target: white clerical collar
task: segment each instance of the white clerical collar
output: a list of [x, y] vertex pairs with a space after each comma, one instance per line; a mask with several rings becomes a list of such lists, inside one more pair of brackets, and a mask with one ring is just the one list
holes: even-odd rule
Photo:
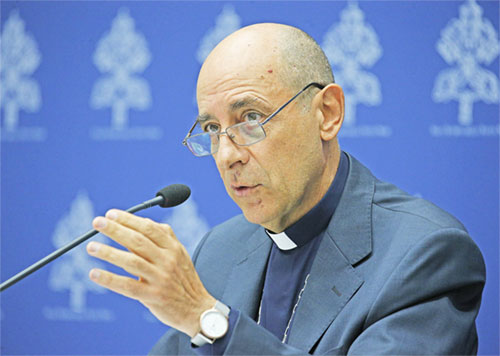
[[287, 236], [285, 232], [277, 233], [279, 234], [271, 233], [270, 231], [266, 230], [267, 233], [280, 250], [291, 250], [297, 247], [297, 244]]

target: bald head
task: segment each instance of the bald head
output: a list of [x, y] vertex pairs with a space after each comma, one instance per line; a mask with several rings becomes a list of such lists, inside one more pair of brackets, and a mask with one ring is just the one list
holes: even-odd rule
[[[225, 73], [218, 73], [223, 76], [229, 72], [237, 75], [243, 67], [254, 70], [257, 76], [267, 73], [273, 74], [290, 92], [295, 92], [311, 82], [317, 82], [325, 85], [334, 82], [332, 71], [327, 58], [321, 48], [313, 38], [300, 29], [287, 25], [271, 23], [262, 23], [245, 27], [231, 34], [219, 43], [207, 58], [200, 72], [200, 78], [203, 78], [204, 72], [209, 72], [213, 75], [215, 70], [221, 70]], [[259, 64], [265, 66], [259, 68]]]
[[283, 25], [278, 25], [281, 30], [277, 38], [277, 42], [280, 49], [279, 56], [280, 63], [286, 70], [281, 74], [285, 83], [291, 86], [295, 91], [300, 89], [308, 83], [315, 82], [325, 85], [335, 82], [330, 65], [326, 56], [318, 44], [313, 38], [303, 31], [294, 27]]

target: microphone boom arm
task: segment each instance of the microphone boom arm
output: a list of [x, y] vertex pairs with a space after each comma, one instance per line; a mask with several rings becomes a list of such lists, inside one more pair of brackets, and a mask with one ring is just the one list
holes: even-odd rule
[[[0, 292], [1, 292], [39, 269], [72, 249], [97, 234], [98, 230], [92, 229], [74, 240], [43, 258], [7, 280], [0, 285]], [[165, 200], [163, 196], [156, 196], [156, 197], [128, 209], [126, 211], [133, 214], [139, 211], [158, 205], [162, 204]]]

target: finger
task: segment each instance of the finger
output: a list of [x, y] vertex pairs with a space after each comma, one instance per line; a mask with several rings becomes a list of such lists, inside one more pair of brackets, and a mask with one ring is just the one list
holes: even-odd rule
[[157, 261], [161, 260], [160, 252], [155, 244], [149, 239], [142, 234], [105, 217], [96, 217], [93, 221], [93, 227], [100, 232], [111, 238], [114, 241], [140, 256], [151, 262]]
[[131, 274], [147, 281], [149, 281], [157, 277], [157, 271], [151, 264], [151, 263], [140, 257], [132, 253], [128, 252], [103, 244], [95, 242], [90, 242], [87, 246], [87, 250], [90, 255], [122, 268]]
[[111, 209], [106, 214], [106, 218], [114, 221], [131, 229], [141, 233], [148, 238], [158, 246], [164, 248], [169, 248], [173, 241], [178, 241], [173, 231], [169, 225], [155, 222], [150, 219], [140, 217], [118, 209]]
[[132, 278], [127, 277], [118, 275], [104, 270], [98, 269], [92, 269], [89, 274], [90, 279], [94, 282], [103, 287], [130, 298], [134, 299], [139, 300], [147, 295], [149, 288], [148, 284], [142, 283]]

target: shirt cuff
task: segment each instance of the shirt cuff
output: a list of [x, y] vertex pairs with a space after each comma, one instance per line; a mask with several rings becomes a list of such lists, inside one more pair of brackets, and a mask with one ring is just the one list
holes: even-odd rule
[[191, 348], [196, 354], [201, 355], [222, 355], [225, 351], [233, 333], [234, 328], [239, 316], [239, 311], [237, 310], [231, 309], [229, 315], [228, 331], [222, 338], [218, 339], [212, 344], [208, 343], [200, 347], [194, 346], [196, 345], [191, 344]]

